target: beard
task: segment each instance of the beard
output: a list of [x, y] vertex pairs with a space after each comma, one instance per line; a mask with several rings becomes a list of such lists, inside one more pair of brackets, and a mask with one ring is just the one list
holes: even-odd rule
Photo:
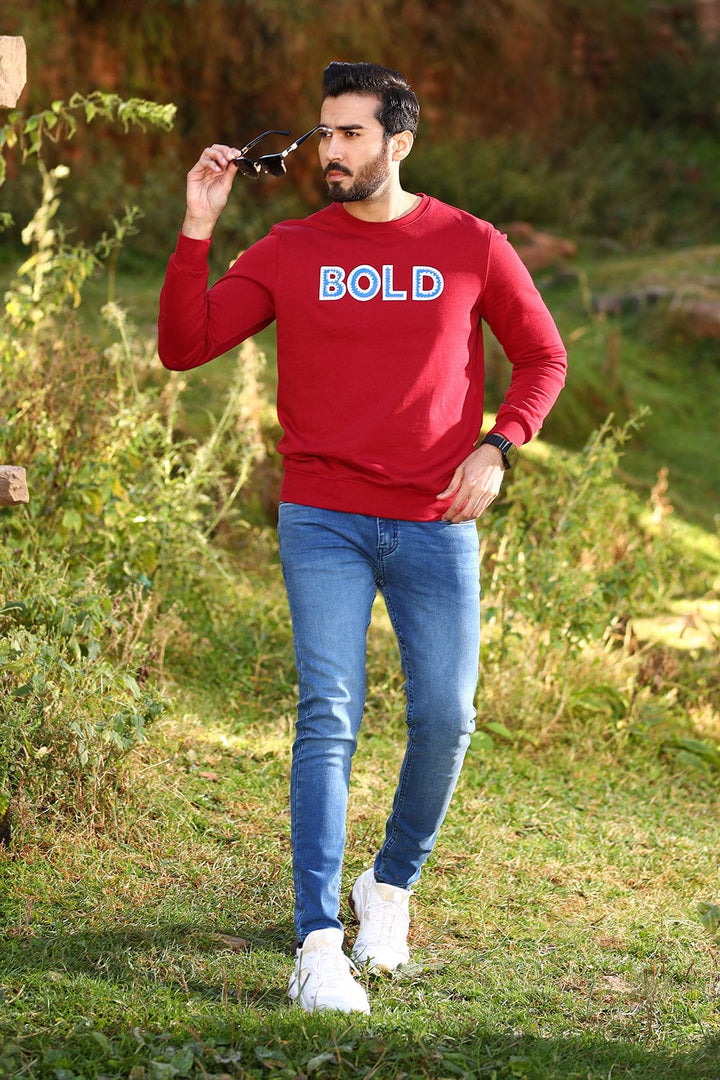
[[372, 196], [389, 179], [390, 171], [386, 152], [383, 148], [376, 157], [362, 167], [353, 175], [341, 165], [328, 165], [325, 172], [340, 171], [349, 176], [353, 176], [353, 181], [348, 187], [343, 187], [341, 181], [326, 181], [329, 197], [331, 201], [343, 203], [347, 202], [362, 201]]

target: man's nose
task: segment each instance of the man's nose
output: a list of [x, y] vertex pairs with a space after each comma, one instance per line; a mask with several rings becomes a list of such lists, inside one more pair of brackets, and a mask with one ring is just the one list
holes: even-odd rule
[[342, 142], [338, 135], [333, 133], [321, 143], [324, 151], [327, 161], [341, 161], [343, 156]]

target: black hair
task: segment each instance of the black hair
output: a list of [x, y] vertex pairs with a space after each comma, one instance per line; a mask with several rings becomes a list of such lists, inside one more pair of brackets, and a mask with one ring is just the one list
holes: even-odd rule
[[335, 97], [349, 93], [356, 93], [379, 97], [381, 103], [376, 117], [383, 126], [386, 138], [406, 130], [415, 135], [417, 131], [420, 107], [416, 96], [404, 76], [397, 71], [378, 64], [363, 62], [354, 63], [333, 61], [324, 68], [322, 84], [322, 98]]

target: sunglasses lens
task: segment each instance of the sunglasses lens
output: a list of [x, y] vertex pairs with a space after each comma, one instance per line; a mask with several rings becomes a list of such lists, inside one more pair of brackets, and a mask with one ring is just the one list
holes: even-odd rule
[[246, 157], [241, 157], [234, 159], [234, 163], [240, 172], [249, 177], [256, 178], [259, 174], [260, 170], [256, 162]]
[[286, 170], [284, 158], [280, 155], [269, 155], [260, 159], [259, 164], [264, 172], [268, 173], [274, 176], [279, 177], [285, 174]]

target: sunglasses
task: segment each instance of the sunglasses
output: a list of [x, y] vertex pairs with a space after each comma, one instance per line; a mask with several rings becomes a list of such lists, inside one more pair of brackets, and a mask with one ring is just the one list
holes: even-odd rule
[[243, 149], [240, 156], [232, 161], [243, 174], [252, 178], [257, 178], [263, 172], [278, 177], [286, 173], [285, 158], [319, 130], [328, 130], [321, 125], [317, 125], [294, 142], [282, 152], [262, 156], [254, 160], [246, 156], [248, 150], [267, 134], [289, 134], [289, 132], [266, 132], [256, 138]]

